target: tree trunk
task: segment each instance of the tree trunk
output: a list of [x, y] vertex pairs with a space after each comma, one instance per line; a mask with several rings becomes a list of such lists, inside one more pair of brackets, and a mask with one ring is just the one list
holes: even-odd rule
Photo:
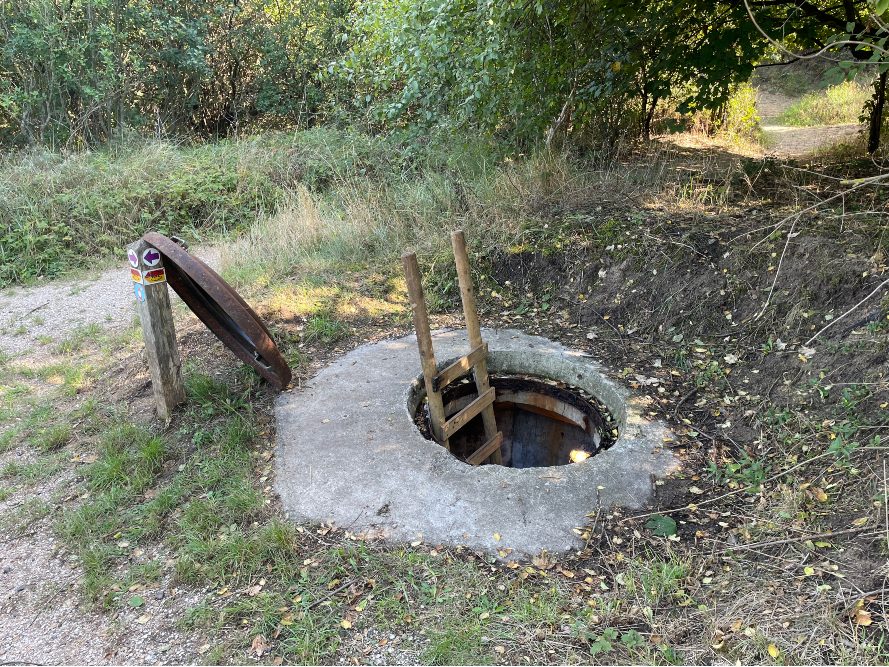
[[644, 118], [643, 135], [646, 142], [650, 141], [651, 135], [651, 130], [656, 109], [659, 99], [657, 95], [652, 95]]
[[868, 152], [872, 154], [876, 152], [880, 145], [880, 137], [881, 133], [883, 112], [885, 101], [885, 95], [887, 80], [887, 72], [883, 71], [880, 75], [875, 88], [873, 107], [870, 114], [868, 144], [867, 148]]
[[642, 132], [642, 138], [645, 143], [650, 142], [650, 125], [649, 118], [650, 118], [648, 106], [648, 92], [644, 87], [641, 93], [641, 102]]
[[545, 140], [545, 145], [548, 151], [555, 147], [556, 141], [561, 130], [566, 129], [570, 119], [574, 97], [576, 89], [576, 84], [570, 92], [568, 97], [565, 102], [558, 117], [553, 122], [546, 133]]

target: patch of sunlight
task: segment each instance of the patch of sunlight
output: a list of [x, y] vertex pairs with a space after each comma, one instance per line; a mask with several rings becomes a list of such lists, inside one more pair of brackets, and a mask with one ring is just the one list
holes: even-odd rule
[[385, 299], [354, 295], [349, 298], [340, 300], [336, 306], [335, 310], [336, 314], [343, 318], [347, 318], [359, 316], [374, 317], [399, 313], [403, 310], [403, 306]]
[[276, 287], [268, 302], [268, 307], [285, 319], [295, 317], [307, 317], [323, 310], [328, 310], [331, 304], [338, 299], [339, 293], [338, 288], [326, 286], [289, 285]]
[[399, 275], [391, 278], [387, 281], [388, 293], [386, 299], [393, 302], [402, 303], [406, 301], [407, 297], [407, 286], [405, 277], [403, 275]]
[[569, 457], [572, 462], [577, 463], [587, 459], [591, 456], [590, 452], [582, 450], [575, 449], [570, 451]]

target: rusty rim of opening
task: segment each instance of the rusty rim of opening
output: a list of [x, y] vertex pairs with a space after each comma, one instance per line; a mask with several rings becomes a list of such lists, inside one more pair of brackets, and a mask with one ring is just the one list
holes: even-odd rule
[[[601, 440], [594, 454], [598, 454], [612, 447], [619, 439], [619, 425], [611, 410], [597, 397], [578, 387], [543, 377], [520, 374], [504, 374], [494, 372], [490, 373], [490, 384], [499, 392], [494, 405], [498, 405], [500, 391], [523, 391], [554, 399], [575, 408], [585, 416], [599, 433]], [[476, 389], [474, 383], [459, 381], [473, 378], [470, 372], [450, 385], [442, 394], [445, 404], [474, 393]], [[413, 416], [413, 421], [425, 439], [433, 440], [426, 402], [422, 400]], [[547, 415], [547, 410], [536, 410], [533, 406], [517, 404], [519, 408], [529, 410], [560, 421], [559, 417], [551, 414]], [[585, 426], [569, 420], [567, 421], [581, 428]]]
[[235, 290], [212, 269], [199, 259], [191, 255], [176, 242], [157, 232], [149, 232], [142, 238], [163, 254], [168, 283], [186, 304], [211, 331], [241, 360], [252, 367], [278, 390], [284, 389], [290, 381], [292, 376], [290, 368], [282, 356], [263, 321]]

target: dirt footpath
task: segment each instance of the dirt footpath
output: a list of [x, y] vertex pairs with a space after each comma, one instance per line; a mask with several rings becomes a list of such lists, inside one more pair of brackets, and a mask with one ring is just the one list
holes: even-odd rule
[[781, 94], [757, 91], [757, 108], [761, 117], [762, 129], [770, 143], [765, 154], [783, 158], [795, 158], [807, 155], [821, 148], [852, 139], [862, 128], [857, 124], [849, 124], [813, 127], [800, 127], [780, 125], [777, 121], [779, 115], [797, 100]]

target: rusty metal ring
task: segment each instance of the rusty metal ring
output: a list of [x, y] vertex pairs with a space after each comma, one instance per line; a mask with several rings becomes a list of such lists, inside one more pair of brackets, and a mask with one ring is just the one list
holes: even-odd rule
[[290, 368], [282, 356], [263, 321], [233, 288], [229, 285], [212, 269], [199, 259], [191, 255], [176, 242], [156, 232], [150, 232], [142, 236], [144, 240], [156, 248], [164, 256], [167, 279], [171, 287], [197, 316], [239, 359], [255, 368], [257, 372], [279, 390], [285, 389], [292, 376]]

